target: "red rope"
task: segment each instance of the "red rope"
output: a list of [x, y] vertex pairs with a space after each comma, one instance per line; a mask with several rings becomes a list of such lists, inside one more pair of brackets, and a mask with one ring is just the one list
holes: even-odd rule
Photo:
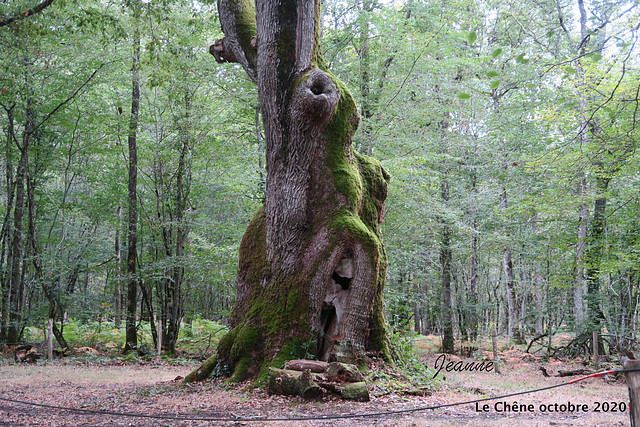
[[613, 370], [609, 370], [592, 374], [575, 379], [568, 382], [566, 383], [569, 384], [576, 383], [576, 382], [589, 378], [599, 377], [608, 374], [612, 374], [618, 371], [611, 369]]

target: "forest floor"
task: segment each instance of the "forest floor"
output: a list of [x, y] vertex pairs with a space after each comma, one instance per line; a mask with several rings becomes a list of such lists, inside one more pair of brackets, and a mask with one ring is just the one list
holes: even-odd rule
[[[483, 402], [422, 411], [338, 419], [285, 421], [264, 421], [259, 418], [320, 417], [400, 411], [498, 396], [564, 383], [577, 377], [553, 377], [558, 371], [585, 368], [579, 360], [564, 361], [552, 359], [544, 362], [516, 348], [501, 351], [501, 372], [439, 372], [440, 387], [429, 396], [412, 396], [380, 393], [378, 389], [369, 403], [351, 402], [331, 398], [307, 402], [299, 398], [267, 395], [262, 389], [249, 389], [246, 384], [231, 386], [218, 382], [208, 382], [186, 387], [178, 386], [179, 378], [190, 372], [195, 365], [172, 365], [163, 359], [131, 363], [99, 357], [67, 358], [49, 363], [26, 364], [13, 362], [8, 354], [0, 360], [0, 426], [195, 426], [218, 425], [241, 426], [331, 426], [336, 425], [367, 426], [489, 426], [508, 425], [512, 427], [547, 426], [608, 426], [629, 425], [628, 394], [624, 378], [589, 378], [573, 384], [539, 392]], [[168, 419], [76, 412], [50, 407], [11, 402], [1, 398], [54, 406], [99, 411], [173, 417]], [[428, 351], [434, 340], [426, 339], [416, 342], [422, 362], [433, 368], [438, 355]], [[503, 411], [505, 404], [512, 405], [526, 405], [525, 411]], [[236, 417], [255, 418], [251, 421], [206, 421], [202, 419], [232, 419]], [[463, 361], [476, 361], [482, 358], [481, 350]], [[547, 378], [542, 375], [539, 366], [544, 366], [552, 376]], [[570, 412], [566, 409], [569, 402], [582, 410]], [[448, 356], [446, 360], [459, 361], [455, 356]]]

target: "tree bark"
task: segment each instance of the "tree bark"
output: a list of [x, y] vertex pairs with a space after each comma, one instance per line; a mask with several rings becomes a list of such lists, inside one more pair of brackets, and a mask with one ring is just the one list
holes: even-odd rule
[[6, 193], [7, 195], [5, 209], [5, 215], [0, 236], [1, 241], [0, 264], [3, 268], [0, 277], [0, 284], [2, 292], [2, 304], [1, 308], [2, 316], [0, 320], [0, 342], [7, 342], [7, 336], [10, 319], [10, 314], [11, 301], [10, 297], [11, 291], [11, 278], [10, 271], [8, 267], [11, 263], [10, 250], [9, 251], [11, 235], [10, 231], [11, 225], [11, 214], [14, 204], [14, 193], [15, 187], [14, 176], [13, 153], [12, 147], [15, 136], [15, 130], [13, 114], [15, 104], [9, 108], [5, 107], [8, 125], [6, 142], [5, 143], [5, 163]]
[[[506, 245], [503, 250], [502, 265], [502, 270], [504, 274], [504, 279], [506, 287], [507, 307], [507, 330], [509, 339], [518, 339], [518, 311], [513, 270], [512, 250], [510, 245]], [[500, 196], [500, 210], [506, 210], [508, 202], [506, 191], [504, 188]]]
[[[579, 334], [584, 331], [585, 325], [584, 300], [583, 296], [588, 289], [588, 272], [586, 271], [589, 267], [585, 261], [586, 253], [585, 245], [587, 240], [589, 209], [586, 201], [587, 177], [583, 171], [578, 172], [577, 194], [580, 201], [577, 239], [576, 246], [576, 281], [574, 285], [574, 313], [576, 332]], [[578, 137], [581, 147], [588, 147], [592, 142], [592, 134], [597, 132], [598, 126], [590, 117], [589, 106], [590, 99], [588, 93], [593, 90], [594, 82], [582, 65], [578, 60], [577, 65], [577, 72], [581, 79], [579, 86], [579, 113], [582, 118], [578, 131]], [[580, 34], [580, 44], [576, 46], [571, 38], [570, 34], [567, 32], [568, 41], [576, 56], [584, 56], [592, 47], [595, 52], [602, 52], [606, 38], [606, 25], [600, 25], [597, 35], [591, 42], [588, 25], [588, 14], [583, 0], [577, 0], [579, 14]], [[602, 9], [596, 15], [605, 23], [609, 21], [610, 12]]]
[[[136, 317], [138, 285], [137, 269], [137, 216], [137, 139], [140, 93], [139, 85], [140, 77], [139, 73], [140, 63], [140, 29], [136, 26], [133, 42], [132, 71], [132, 91], [128, 141], [129, 158], [128, 165], [128, 230], [127, 253], [127, 301], [125, 353], [137, 347], [137, 338]], [[139, 11], [135, 11], [136, 19]]]
[[[454, 354], [453, 317], [453, 312], [451, 290], [452, 267], [451, 228], [446, 219], [442, 219], [442, 225], [440, 251], [440, 258], [442, 273], [442, 296], [443, 300], [442, 311], [443, 336], [442, 347], [442, 353]], [[449, 189], [446, 175], [441, 184], [441, 193], [443, 205], [447, 205], [449, 201]]]
[[605, 194], [609, 184], [610, 178], [606, 176], [596, 176], [598, 195], [594, 203], [594, 209], [590, 232], [588, 238], [588, 247], [586, 253], [586, 268], [588, 319], [587, 326], [589, 332], [600, 331], [604, 319], [604, 315], [600, 304], [601, 300], [600, 289], [600, 275], [605, 233], [606, 207], [607, 199]]
[[163, 340], [165, 350], [172, 354], [176, 352], [175, 346], [177, 342], [183, 310], [183, 300], [182, 289], [184, 273], [184, 267], [183, 263], [185, 243], [188, 232], [184, 217], [187, 205], [187, 200], [190, 189], [189, 174], [189, 168], [187, 156], [190, 141], [189, 132], [189, 126], [191, 103], [191, 99], [187, 88], [185, 92], [184, 102], [185, 112], [180, 130], [181, 138], [180, 152], [176, 174], [175, 194], [174, 198], [175, 204], [172, 223], [176, 222], [173, 227], [175, 238], [175, 260], [172, 267], [170, 288], [168, 294], [169, 303], [166, 315], [167, 321], [166, 336]]
[[[587, 235], [587, 229], [589, 211], [586, 201], [582, 201], [579, 206], [579, 210], [577, 240], [575, 246], [575, 257], [576, 261], [575, 276], [575, 282], [573, 288], [574, 319], [576, 332], [579, 334], [584, 330], [584, 305], [583, 296], [586, 289], [585, 270], [584, 258], [585, 254], [585, 246]], [[578, 182], [577, 187], [577, 196], [582, 200], [586, 194], [586, 178], [582, 172], [581, 177]]]
[[258, 1], [254, 10], [250, 0], [226, 1], [219, 2], [219, 13], [225, 37], [209, 49], [219, 61], [238, 61], [257, 84], [265, 134], [267, 179], [264, 205], [251, 221], [240, 245], [237, 301], [230, 317], [231, 332], [222, 339], [218, 348], [219, 365], [240, 379], [262, 372], [266, 375], [268, 365], [277, 366], [304, 350], [322, 360], [355, 360], [368, 351], [390, 359], [382, 308], [382, 293], [386, 272], [386, 257], [379, 231], [389, 176], [377, 161], [354, 151], [351, 140], [360, 120], [354, 100], [347, 88], [328, 71], [319, 53], [320, 27], [320, 2], [300, 0]]
[[29, 97], [26, 102], [25, 113], [25, 126], [23, 131], [22, 144], [19, 148], [20, 152], [20, 159], [17, 168], [15, 186], [15, 198], [12, 239], [10, 249], [10, 304], [11, 308], [7, 333], [7, 343], [17, 343], [20, 337], [24, 288], [23, 259], [23, 248], [24, 244], [23, 233], [23, 222], [25, 202], [25, 181], [28, 168], [28, 156], [32, 135], [35, 129], [33, 105], [33, 100]]
[[115, 270], [114, 291], [114, 327], [119, 330], [122, 318], [122, 301], [121, 286], [124, 275], [122, 271], [122, 261], [121, 238], [120, 230], [121, 232], [122, 207], [118, 206], [116, 210], [116, 216], [118, 221], [114, 239], [115, 262], [116, 264]]
[[503, 251], [503, 258], [502, 262], [505, 279], [507, 300], [508, 320], [508, 335], [510, 339], [516, 339], [518, 334], [517, 322], [518, 318], [517, 313], [517, 305], [515, 291], [515, 285], [513, 273], [513, 267], [511, 250], [511, 246], [506, 246]]
[[369, 30], [369, 18], [368, 14], [371, 12], [374, 5], [370, 0], [363, 0], [360, 11], [361, 19], [359, 47], [360, 73], [361, 111], [363, 122], [363, 140], [358, 149], [364, 154], [369, 155], [373, 154], [372, 132], [370, 120], [373, 115], [372, 106], [370, 82], [370, 69]]
[[[472, 213], [472, 222], [473, 234], [471, 244], [470, 271], [469, 274], [469, 300], [467, 309], [468, 317], [467, 322], [469, 326], [471, 339], [476, 340], [478, 333], [480, 315], [478, 305], [478, 231], [478, 192], [478, 185], [477, 168], [472, 167], [472, 198], [473, 202]], [[475, 140], [473, 162], [475, 166], [478, 150], [478, 144]]]

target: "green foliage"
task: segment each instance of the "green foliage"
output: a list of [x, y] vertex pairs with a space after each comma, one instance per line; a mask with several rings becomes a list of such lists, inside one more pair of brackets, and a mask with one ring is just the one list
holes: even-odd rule
[[[579, 267], [576, 253], [579, 207], [605, 195], [607, 219], [602, 256], [598, 263], [607, 331], [622, 338], [638, 328], [629, 322], [637, 308], [640, 252], [638, 237], [638, 83], [637, 51], [628, 29], [637, 26], [637, 6], [593, 4], [593, 18], [586, 23], [590, 39], [581, 39], [577, 12], [569, 6], [546, 2], [513, 4], [506, 15], [499, 3], [435, 2], [414, 1], [356, 8], [344, 1], [324, 1], [323, 51], [345, 94], [347, 87], [356, 88], [333, 118], [335, 128], [352, 125], [360, 105], [361, 129], [353, 136], [355, 148], [369, 146], [391, 177], [382, 232], [389, 261], [385, 299], [389, 322], [394, 330], [439, 333], [442, 324], [440, 244], [443, 221], [451, 225], [454, 268], [453, 294], [457, 334], [462, 338], [469, 322], [477, 323], [482, 333], [502, 327], [498, 308], [506, 305], [501, 259], [506, 244], [513, 248], [517, 292], [526, 304], [519, 321], [524, 332], [532, 333], [539, 318], [546, 329], [573, 326], [573, 288]], [[127, 232], [124, 221], [126, 214], [126, 150], [131, 90], [129, 54], [137, 12], [142, 14], [141, 104], [139, 146], [140, 278], [151, 294], [156, 316], [171, 302], [165, 287], [181, 269], [181, 314], [194, 322], [180, 331], [178, 347], [195, 355], [216, 344], [220, 320], [228, 317], [234, 302], [239, 240], [264, 197], [263, 140], [256, 122], [257, 91], [232, 68], [216, 68], [203, 46], [221, 36], [213, 2], [145, 2], [135, 14], [129, 3], [57, 2], [39, 14], [0, 28], [0, 163], [4, 172], [0, 188], [0, 207], [4, 230], [14, 230], [16, 168], [30, 116], [38, 126], [27, 149], [37, 258], [29, 239], [29, 215], [22, 217], [23, 308], [24, 340], [43, 340], [43, 327], [53, 307], [58, 326], [66, 313], [72, 320], [64, 326], [64, 335], [71, 344], [119, 349], [123, 342], [122, 309]], [[335, 140], [329, 150], [336, 183], [370, 220], [376, 200], [359, 200], [369, 182], [358, 173], [379, 166], [362, 156], [358, 166], [337, 162], [345, 141]], [[346, 212], [333, 224], [353, 231], [365, 242], [376, 244], [377, 229]], [[11, 234], [2, 237], [1, 283], [8, 283]], [[11, 1], [0, 4], [0, 17], [24, 9], [25, 2]], [[184, 254], [175, 254], [176, 229], [188, 230]], [[477, 260], [477, 300], [472, 299], [471, 259]], [[256, 24], [251, 20], [241, 30], [242, 43], [250, 42]], [[184, 152], [184, 192], [179, 195], [176, 178]], [[154, 342], [147, 322], [141, 322], [140, 336], [145, 344]], [[440, 184], [447, 178], [451, 200], [442, 201]], [[611, 179], [603, 195], [595, 183], [598, 177]], [[585, 192], [576, 193], [578, 175], [586, 178]], [[114, 250], [116, 236], [121, 240], [120, 264]], [[365, 86], [365, 47], [368, 54], [368, 91]], [[3, 304], [12, 297], [6, 286], [0, 293]], [[287, 326], [285, 317], [268, 326], [274, 329]], [[39, 261], [44, 275], [39, 278], [32, 260]], [[500, 195], [506, 195], [506, 207], [500, 207]], [[274, 309], [290, 314], [274, 300]], [[247, 330], [245, 344], [256, 337]], [[299, 343], [296, 354], [309, 352]], [[374, 329], [386, 328], [380, 318]], [[539, 295], [543, 306], [533, 308]], [[481, 317], [468, 318], [477, 309]]]
[[399, 333], [392, 333], [390, 339], [394, 352], [393, 359], [395, 364], [393, 373], [385, 370], [374, 370], [370, 373], [370, 377], [378, 389], [383, 393], [397, 392], [398, 393], [427, 394], [439, 388], [441, 384], [441, 380], [434, 377], [435, 371], [424, 364], [420, 362], [413, 343], [413, 336]]
[[92, 321], [85, 323], [81, 323], [75, 319], [71, 319], [68, 324], [64, 326], [64, 333], [65, 337], [70, 344], [77, 347], [86, 346], [95, 348], [98, 344], [105, 349], [109, 349], [113, 351], [118, 349], [124, 340], [124, 328], [115, 328], [113, 322], [102, 322]]

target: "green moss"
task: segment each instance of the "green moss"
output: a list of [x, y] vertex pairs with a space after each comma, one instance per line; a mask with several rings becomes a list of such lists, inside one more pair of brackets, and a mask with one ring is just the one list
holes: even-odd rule
[[253, 0], [238, 0], [227, 3], [236, 18], [236, 37], [244, 52], [248, 53], [256, 50], [251, 46], [251, 39], [257, 35], [256, 15], [255, 4]]
[[130, 353], [121, 359], [122, 362], [132, 362], [137, 361], [137, 357], [135, 353], [131, 352], [133, 353]]
[[218, 347], [218, 353], [225, 355], [230, 355], [231, 351], [235, 338], [239, 331], [239, 327], [236, 327], [222, 337], [219, 342]]
[[[392, 363], [392, 358], [389, 343], [387, 325], [382, 310], [377, 311], [375, 307], [382, 307], [383, 303], [382, 300], [383, 286], [379, 286], [374, 296], [372, 317], [370, 322], [369, 347], [378, 351], [381, 352], [380, 356], [386, 363]], [[384, 278], [380, 278], [378, 284], [384, 284]], [[386, 269], [384, 269], [385, 275], [386, 273]]]
[[208, 378], [215, 372], [218, 367], [218, 358], [216, 354], [208, 359], [201, 365], [196, 369], [189, 374], [181, 381], [181, 385], [204, 380]]
[[355, 153], [351, 145], [351, 140], [359, 121], [359, 117], [355, 102], [350, 92], [342, 82], [330, 73], [327, 73], [337, 87], [340, 93], [340, 99], [329, 123], [326, 130], [327, 138], [327, 151], [326, 164], [332, 172], [336, 190], [345, 195], [349, 202], [350, 208], [355, 209], [359, 204], [362, 194], [363, 186], [359, 171], [354, 159]]
[[360, 401], [365, 402], [370, 400], [368, 385], [364, 382], [359, 382], [355, 383], [349, 383], [344, 386], [341, 390], [341, 394], [343, 399], [348, 400]]
[[309, 345], [314, 341], [310, 336], [308, 337], [297, 336], [284, 343], [278, 353], [273, 359], [266, 361], [263, 365], [257, 380], [257, 384], [265, 384], [269, 374], [269, 369], [270, 367], [282, 369], [287, 361], [297, 359], [308, 358]]
[[261, 206], [255, 214], [246, 230], [241, 242], [240, 248], [239, 271], [244, 273], [243, 279], [250, 283], [260, 283], [262, 279], [269, 271], [269, 264], [267, 258], [265, 221], [264, 206]]
[[291, 324], [297, 324], [298, 320], [302, 321], [308, 312], [308, 305], [301, 299], [300, 292], [300, 288], [294, 280], [289, 279], [291, 285], [286, 293], [280, 296], [275, 304], [268, 309], [270, 316], [268, 317], [269, 321], [267, 325], [267, 334], [270, 336], [278, 334], [281, 330], [291, 329]]
[[259, 345], [261, 340], [261, 333], [259, 328], [254, 328], [246, 326], [242, 327], [238, 327], [239, 331], [236, 335], [230, 350], [229, 354], [232, 360], [236, 361], [243, 358]]
[[383, 204], [387, 194], [387, 186], [390, 179], [389, 175], [382, 166], [379, 161], [368, 156], [360, 154], [356, 152], [356, 157], [360, 172], [363, 178], [365, 189], [363, 196], [363, 202], [360, 209], [360, 215], [364, 222], [378, 234], [379, 215], [383, 208]]
[[237, 363], [232, 377], [229, 378], [228, 382], [241, 382], [245, 380], [250, 377], [250, 369], [253, 364], [253, 361], [249, 356], [244, 357]]
[[254, 365], [253, 358], [256, 355], [261, 353], [263, 338], [261, 328], [249, 326], [249, 322], [243, 322], [223, 337], [218, 344], [217, 353], [219, 360], [221, 373], [225, 375], [232, 375], [230, 381], [242, 381], [252, 375], [251, 369]]

